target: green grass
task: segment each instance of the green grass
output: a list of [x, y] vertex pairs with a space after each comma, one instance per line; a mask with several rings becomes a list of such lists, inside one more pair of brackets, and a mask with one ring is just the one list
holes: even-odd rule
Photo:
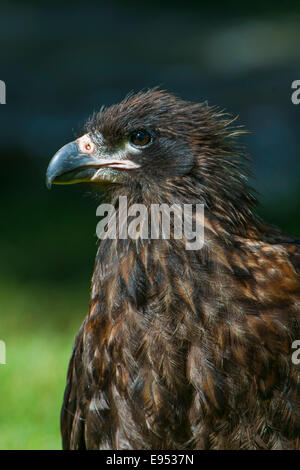
[[66, 362], [69, 350], [69, 339], [62, 335], [50, 339], [46, 332], [33, 338], [29, 335], [21, 339], [8, 339], [7, 344], [7, 365], [1, 367], [0, 373], [2, 388], [2, 402], [0, 406], [1, 419], [0, 428], [0, 449], [61, 449], [59, 433], [59, 409], [62, 399], [65, 371], [63, 366]]
[[27, 285], [22, 292], [22, 286], [3, 284], [0, 293], [4, 313], [1, 317], [1, 338], [6, 342], [6, 365], [0, 365], [1, 398], [0, 403], [0, 449], [61, 449], [59, 425], [59, 416], [65, 384], [66, 373], [74, 337], [87, 308], [87, 294], [77, 285], [75, 293], [67, 289], [57, 289], [53, 292], [36, 285]]

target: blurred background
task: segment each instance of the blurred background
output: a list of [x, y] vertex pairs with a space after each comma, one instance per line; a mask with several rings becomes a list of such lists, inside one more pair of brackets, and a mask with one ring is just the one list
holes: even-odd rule
[[53, 154], [63, 145], [72, 140], [89, 114], [104, 104], [116, 103], [130, 91], [158, 85], [189, 100], [208, 100], [209, 105], [218, 105], [239, 116], [239, 122], [252, 132], [243, 139], [253, 159], [254, 186], [259, 192], [262, 205], [259, 209], [261, 215], [296, 236], [300, 236], [299, 208], [300, 204], [299, 173], [300, 107], [291, 103], [291, 83], [300, 78], [300, 2], [276, 1], [220, 1], [209, 2], [155, 1], [144, 2], [108, 1], [75, 1], [27, 2], [2, 0], [0, 6], [0, 79], [5, 81], [7, 89], [7, 105], [0, 105], [1, 211], [0, 254], [0, 340], [5, 340], [7, 351], [7, 365], [0, 365], [0, 449], [60, 449], [59, 417], [68, 363], [75, 335], [88, 309], [90, 281], [96, 248], [96, 203], [83, 186], [55, 187], [49, 192], [44, 183], [46, 167]]

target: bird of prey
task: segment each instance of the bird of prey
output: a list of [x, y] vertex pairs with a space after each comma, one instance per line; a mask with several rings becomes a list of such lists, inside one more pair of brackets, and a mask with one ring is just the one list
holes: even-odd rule
[[[103, 237], [99, 243], [92, 280], [89, 311], [77, 335], [69, 366], [61, 417], [63, 449], [300, 449], [300, 400], [299, 367], [293, 357], [295, 341], [300, 340], [300, 242], [255, 216], [256, 199], [247, 181], [247, 160], [236, 138], [242, 131], [226, 113], [205, 103], [191, 103], [157, 88], [126, 96], [122, 102], [103, 109], [89, 119], [81, 137], [61, 148], [50, 162], [47, 172], [47, 185], [87, 182], [104, 195], [118, 216], [120, 196], [127, 196], [128, 205], [143, 204], [147, 209], [156, 204], [204, 205], [204, 241], [201, 249], [186, 249], [185, 237]], [[193, 212], [193, 223], [199, 217]]]

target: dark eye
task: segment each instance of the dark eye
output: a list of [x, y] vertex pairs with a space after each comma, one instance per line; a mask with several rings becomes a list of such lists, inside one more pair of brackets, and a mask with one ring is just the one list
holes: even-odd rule
[[148, 131], [144, 130], [138, 130], [133, 132], [132, 132], [130, 136], [130, 141], [133, 145], [142, 147], [148, 145], [152, 140], [152, 136]]

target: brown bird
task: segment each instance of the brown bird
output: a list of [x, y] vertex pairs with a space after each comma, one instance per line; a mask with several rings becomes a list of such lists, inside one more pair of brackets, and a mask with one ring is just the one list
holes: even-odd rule
[[[108, 217], [96, 256], [89, 311], [77, 335], [69, 367], [61, 418], [63, 449], [300, 449], [300, 402], [299, 367], [293, 359], [295, 340], [300, 340], [300, 242], [259, 219], [254, 212], [256, 201], [248, 185], [245, 159], [235, 139], [241, 132], [225, 114], [208, 105], [188, 102], [155, 88], [145, 92], [130, 95], [123, 101], [92, 116], [81, 138], [63, 147], [53, 158], [47, 170], [47, 185], [88, 182], [107, 195], [107, 200], [115, 209], [115, 216], [120, 215], [119, 196], [127, 196], [128, 207], [135, 203], [143, 204], [149, 212], [153, 204], [204, 204], [204, 245], [199, 249], [186, 249], [187, 237], [176, 238], [172, 232], [168, 240], [162, 237], [110, 238]], [[192, 215], [194, 225], [200, 220], [195, 210]]]

